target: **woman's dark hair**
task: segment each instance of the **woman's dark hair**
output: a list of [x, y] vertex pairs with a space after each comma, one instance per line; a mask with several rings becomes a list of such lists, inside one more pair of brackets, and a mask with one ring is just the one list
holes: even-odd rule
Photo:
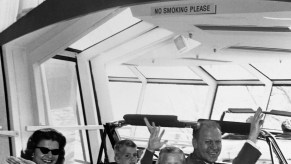
[[57, 141], [59, 145], [59, 148], [60, 152], [56, 164], [63, 164], [65, 159], [65, 151], [66, 139], [63, 135], [63, 134], [59, 132], [54, 129], [48, 128], [44, 128], [46, 129], [41, 129], [36, 131], [30, 136], [28, 141], [27, 144], [26, 150], [21, 152], [21, 157], [25, 159], [33, 161], [33, 159], [32, 157], [36, 147], [41, 140], [48, 140]]

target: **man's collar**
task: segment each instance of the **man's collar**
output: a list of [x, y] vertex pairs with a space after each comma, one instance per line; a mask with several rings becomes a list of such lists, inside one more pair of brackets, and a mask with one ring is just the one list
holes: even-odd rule
[[194, 151], [195, 152], [191, 153], [189, 157], [190, 157], [191, 161], [195, 161], [195, 163], [202, 164], [211, 164], [213, 163], [209, 163], [204, 160]]
[[[195, 161], [195, 163], [202, 164], [221, 164], [219, 163], [215, 162], [211, 163], [204, 160], [194, 151], [194, 152], [189, 155], [189, 157], [191, 161]], [[222, 164], [224, 163], [220, 163]]]

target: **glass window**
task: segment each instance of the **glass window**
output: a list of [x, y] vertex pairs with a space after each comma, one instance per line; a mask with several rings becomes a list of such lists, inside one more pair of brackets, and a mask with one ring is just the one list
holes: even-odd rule
[[291, 79], [291, 66], [290, 62], [284, 62], [280, 63], [266, 63], [254, 64], [255, 67], [260, 70], [260, 71], [271, 79]]
[[230, 65], [211, 65], [203, 66], [204, 69], [208, 72], [217, 80], [244, 80], [257, 79], [256, 77], [251, 74], [246, 70], [238, 65], [232, 65], [228, 64]]
[[[147, 84], [145, 91], [144, 102], [143, 100], [141, 114], [175, 115], [177, 115], [179, 120], [185, 120], [196, 121], [200, 118], [206, 118], [208, 115], [208, 111], [203, 110], [208, 89], [208, 86], [203, 86], [163, 84]], [[110, 90], [111, 102], [113, 106], [114, 120], [121, 120], [123, 115], [126, 114], [137, 113], [137, 108], [142, 84], [138, 83], [130, 83], [110, 82]], [[190, 153], [193, 151], [192, 142], [192, 128], [162, 128], [167, 130], [162, 138], [169, 141], [167, 145], [174, 145], [183, 149], [185, 153]], [[132, 139], [140, 147], [146, 147], [148, 142], [149, 134], [147, 127], [133, 126], [125, 126], [117, 130], [122, 139]], [[202, 113], [199, 115], [196, 113]]]
[[263, 128], [273, 131], [280, 132], [282, 131], [281, 125], [283, 121], [288, 120], [291, 118], [287, 116], [282, 116], [272, 115], [266, 114], [264, 120]]
[[113, 77], [136, 77], [134, 73], [126, 66], [122, 65], [107, 65], [106, 67], [107, 75]]
[[[254, 113], [226, 113], [224, 116], [223, 121], [229, 121], [240, 122], [245, 123], [247, 119], [254, 115]], [[253, 110], [255, 110], [254, 108]]]
[[[80, 98], [78, 83], [76, 73], [76, 64], [73, 62], [54, 59], [51, 59], [43, 64], [44, 71], [43, 71], [46, 82], [44, 83], [46, 84], [45, 89], [47, 89], [48, 96], [47, 100], [49, 100], [48, 105], [48, 110], [46, 111], [48, 120], [48, 125], [55, 126], [63, 126], [84, 125], [84, 118], [81, 105]], [[86, 141], [86, 136], [84, 131], [68, 131], [64, 130], [60, 131], [65, 135], [67, 140], [66, 151], [66, 163], [86, 163], [90, 163], [87, 140]]]
[[269, 103], [268, 107], [268, 111], [273, 109], [276, 110], [287, 111], [291, 112], [291, 87], [289, 86], [275, 86], [272, 88], [272, 92], [271, 94]]
[[117, 15], [112, 18], [108, 21], [80, 39], [76, 42], [69, 46], [71, 48], [77, 49], [82, 51], [107, 38], [138, 22], [141, 21], [137, 18], [133, 17], [130, 8], [128, 8], [123, 11]]
[[139, 66], [138, 68], [143, 75], [147, 78], [158, 78], [177, 79], [200, 79], [200, 80], [202, 79], [187, 67], [157, 67], [143, 66]]
[[[0, 106], [0, 114], [1, 112], [0, 127], [1, 127], [0, 130], [7, 130], [8, 128], [8, 121], [10, 121], [8, 118], [6, 108], [6, 103], [5, 99], [6, 99], [4, 91], [4, 87], [3, 71], [1, 66], [2, 64], [1, 60], [3, 59], [1, 57], [0, 59], [0, 99], [1, 97]], [[9, 137], [7, 136], [5, 137], [1, 136], [0, 139], [1, 150], [0, 151], [0, 163], [6, 163], [5, 160], [7, 156], [11, 155], [9, 150], [13, 148], [9, 146]], [[1, 53], [0, 55], [2, 55]]]
[[147, 114], [170, 115], [177, 115], [179, 120], [183, 120], [196, 121], [200, 118], [208, 118], [209, 111], [204, 110], [204, 106], [206, 102], [206, 98], [208, 89], [208, 86], [198, 85], [184, 85], [162, 84], [148, 84], [147, 86], [143, 104], [142, 111], [143, 114]]
[[255, 111], [263, 102], [264, 86], [219, 86], [218, 89], [216, 97], [212, 115], [211, 118], [217, 120], [219, 120], [224, 111], [227, 111], [229, 107], [230, 108], [251, 108]]
[[[272, 88], [272, 92], [271, 94], [269, 103], [268, 107], [268, 111], [275, 110], [286, 111], [291, 112], [291, 97], [290, 99], [291, 93], [291, 87], [289, 86], [275, 86]], [[272, 129], [281, 131], [281, 123], [287, 119], [291, 119], [290, 118], [282, 116], [267, 115], [265, 118], [264, 124], [264, 128]]]
[[123, 120], [123, 116], [126, 114], [136, 114], [137, 112], [139, 98], [142, 84], [140, 83], [130, 83], [114, 82], [110, 82], [109, 85], [110, 95], [113, 112], [113, 116], [114, 120], [111, 121]]

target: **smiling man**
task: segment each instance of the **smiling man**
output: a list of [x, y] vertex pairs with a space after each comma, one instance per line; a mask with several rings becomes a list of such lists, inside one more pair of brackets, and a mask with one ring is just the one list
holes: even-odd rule
[[186, 160], [192, 163], [202, 163], [207, 162], [211, 163], [215, 162], [220, 154], [222, 145], [221, 144], [221, 134], [220, 127], [216, 122], [212, 121], [205, 121], [201, 122], [200, 127], [199, 129], [193, 131], [193, 138], [192, 143], [194, 148], [194, 152], [190, 155], [190, 159]]
[[[192, 143], [194, 148], [194, 152], [190, 154], [186, 160], [186, 164], [212, 164], [216, 162], [220, 154], [222, 146], [221, 141], [221, 129], [218, 123], [214, 121], [207, 120], [200, 122], [199, 128], [193, 130], [193, 138]], [[236, 158], [234, 159], [233, 164], [255, 164], [259, 158], [261, 154], [259, 150], [255, 146], [262, 122], [260, 121], [262, 117], [262, 110], [259, 108], [255, 114], [251, 121], [251, 126], [249, 136], [247, 142], [246, 142]]]

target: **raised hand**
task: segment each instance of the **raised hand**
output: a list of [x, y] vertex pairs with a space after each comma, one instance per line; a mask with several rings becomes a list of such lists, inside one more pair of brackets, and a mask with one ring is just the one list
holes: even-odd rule
[[257, 138], [259, 134], [261, 129], [261, 125], [263, 124], [263, 120], [261, 120], [264, 115], [262, 113], [262, 109], [259, 107], [254, 115], [251, 119], [251, 124], [249, 136], [249, 140], [250, 140], [255, 143], [257, 142]]
[[147, 118], [145, 116], [144, 120], [147, 127], [151, 135], [156, 128], [155, 124], [153, 121], [151, 126]]
[[7, 156], [6, 162], [9, 164], [37, 164], [35, 162], [18, 157], [10, 156], [8, 158]]
[[147, 148], [148, 150], [153, 152], [154, 151], [160, 149], [163, 145], [167, 143], [167, 140], [163, 141], [161, 141], [161, 139], [164, 134], [165, 130], [162, 130], [161, 134], [160, 131], [160, 127], [156, 127], [154, 121], [151, 126], [147, 118], [144, 118], [145, 123], [150, 133], [150, 136], [148, 144], [148, 148]]

